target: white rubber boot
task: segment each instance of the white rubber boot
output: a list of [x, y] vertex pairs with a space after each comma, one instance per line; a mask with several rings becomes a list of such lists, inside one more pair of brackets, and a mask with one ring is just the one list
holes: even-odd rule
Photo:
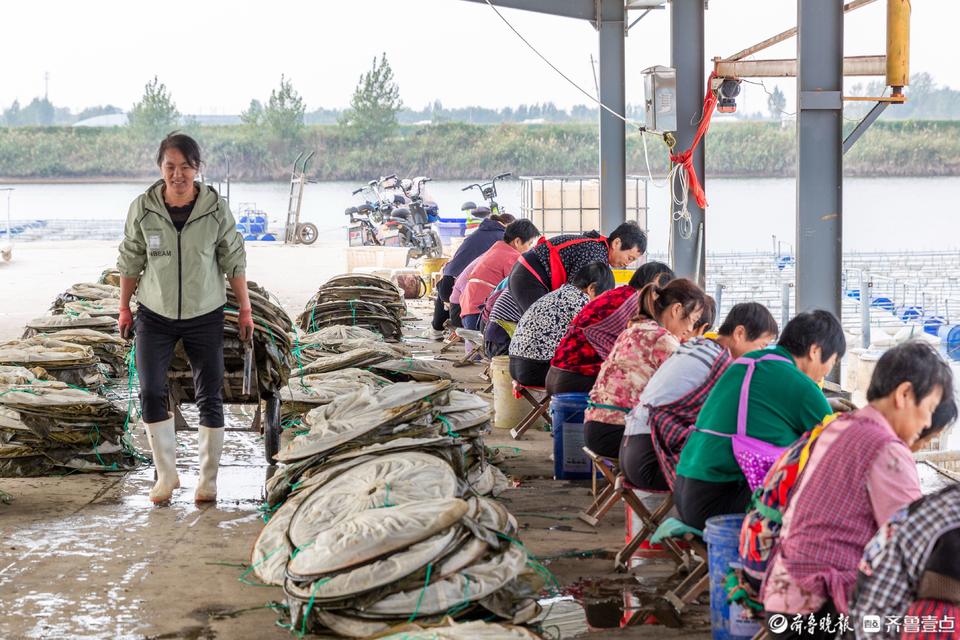
[[176, 439], [173, 415], [169, 414], [168, 419], [157, 423], [143, 423], [146, 429], [158, 480], [148, 494], [153, 503], [161, 503], [170, 500], [173, 491], [181, 486], [176, 469]]
[[220, 458], [222, 453], [224, 438], [224, 429], [198, 426], [199, 466], [199, 479], [195, 496], [195, 502], [211, 502], [216, 500], [217, 492], [217, 477]]

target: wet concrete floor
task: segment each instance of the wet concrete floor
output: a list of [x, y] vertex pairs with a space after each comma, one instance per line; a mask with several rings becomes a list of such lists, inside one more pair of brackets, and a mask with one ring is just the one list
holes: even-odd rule
[[[196, 431], [179, 432], [178, 467], [182, 486], [169, 505], [153, 506], [146, 497], [153, 480], [152, 466], [124, 474], [76, 474], [59, 477], [0, 480], [0, 488], [15, 497], [11, 505], [0, 504], [0, 638], [236, 639], [287, 638], [291, 634], [276, 624], [284, 616], [268, 606], [284, 599], [280, 589], [241, 583], [252, 545], [262, 526], [259, 511], [268, 470], [259, 434], [230, 430], [226, 437], [217, 504], [198, 508], [192, 501], [197, 476]], [[681, 630], [650, 624], [619, 630], [623, 610], [638, 605], [638, 598], [653, 591], [670, 568], [654, 553], [635, 571], [639, 577], [613, 571], [613, 555], [624, 543], [624, 514], [619, 504], [594, 529], [575, 518], [592, 500], [589, 484], [553, 480], [552, 441], [549, 433], [532, 430], [516, 442], [504, 431], [495, 430], [486, 443], [500, 452], [500, 466], [516, 485], [500, 497], [521, 523], [521, 541], [551, 571], [560, 586], [560, 595], [544, 605], [550, 614], [544, 626], [549, 638], [709, 637], [709, 613], [702, 605], [693, 608]], [[481, 367], [454, 368], [442, 362], [457, 379], [476, 389], [482, 388]], [[227, 407], [229, 428], [243, 428], [251, 423], [252, 407]], [[439, 344], [411, 339], [410, 345], [430, 353], [439, 351]], [[147, 448], [143, 431], [137, 428], [134, 439], [141, 449]], [[184, 411], [188, 424], [197, 423], [189, 405]], [[426, 325], [418, 322], [406, 331], [411, 336]]]

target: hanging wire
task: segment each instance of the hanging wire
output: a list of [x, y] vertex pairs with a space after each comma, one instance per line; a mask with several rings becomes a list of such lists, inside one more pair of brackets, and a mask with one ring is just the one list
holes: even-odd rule
[[[612, 109], [573, 80], [562, 71], [543, 54], [518, 31], [490, 0], [485, 0], [487, 4], [515, 35], [534, 53], [555, 72], [584, 96], [604, 110], [625, 123], [630, 124], [646, 131], [645, 125], [636, 121], [630, 119]], [[656, 132], [648, 131], [648, 132], [656, 134]]]

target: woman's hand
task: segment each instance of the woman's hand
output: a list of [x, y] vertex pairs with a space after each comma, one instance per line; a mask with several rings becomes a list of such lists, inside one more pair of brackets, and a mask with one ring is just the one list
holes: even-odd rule
[[252, 339], [254, 330], [254, 324], [252, 316], [252, 308], [249, 306], [239, 308], [238, 320], [239, 338], [241, 342], [246, 342]]
[[129, 307], [121, 307], [119, 311], [118, 322], [118, 326], [120, 337], [123, 339], [129, 339], [131, 331], [133, 327], [133, 319], [131, 311]]

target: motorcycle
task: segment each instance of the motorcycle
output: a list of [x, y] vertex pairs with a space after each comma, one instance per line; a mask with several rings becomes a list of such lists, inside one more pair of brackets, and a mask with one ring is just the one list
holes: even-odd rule
[[380, 229], [386, 219], [397, 205], [394, 197], [389, 195], [386, 191], [397, 188], [398, 181], [396, 176], [392, 175], [368, 182], [365, 186], [358, 188], [352, 192], [352, 196], [363, 195], [363, 204], [346, 208], [344, 212], [349, 217], [348, 238], [349, 246], [382, 246], [386, 243]]
[[509, 172], [495, 176], [490, 182], [477, 184], [477, 183], [466, 186], [461, 190], [465, 192], [474, 189], [480, 190], [483, 199], [487, 201], [487, 206], [479, 206], [470, 200], [462, 204], [461, 210], [467, 213], [468, 217], [479, 218], [485, 218], [491, 215], [506, 213], [506, 211], [502, 210], [496, 199], [498, 195], [496, 185], [497, 181], [502, 180], [513, 175]]
[[401, 245], [409, 247], [407, 262], [424, 257], [441, 257], [443, 253], [442, 241], [438, 232], [433, 224], [438, 218], [437, 204], [424, 202], [424, 185], [432, 179], [420, 176], [410, 180], [404, 180], [399, 183], [399, 187], [403, 194], [403, 198], [408, 201], [404, 205], [394, 208], [384, 222], [385, 228], [398, 231]]

